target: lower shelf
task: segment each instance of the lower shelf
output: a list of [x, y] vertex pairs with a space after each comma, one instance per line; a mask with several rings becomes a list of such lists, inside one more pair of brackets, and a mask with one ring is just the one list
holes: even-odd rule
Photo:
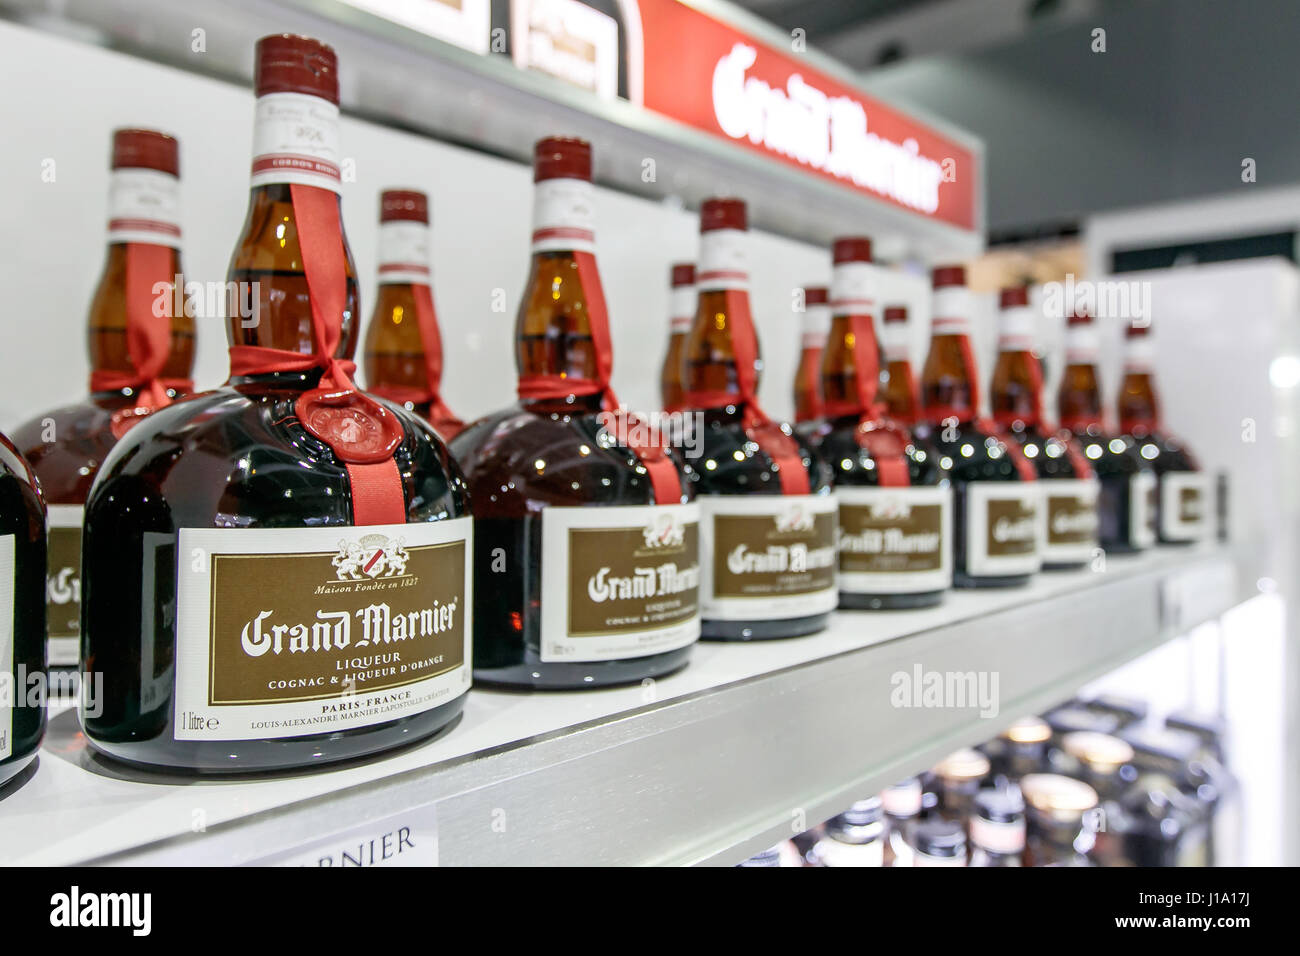
[[[1088, 681], [1241, 601], [1250, 580], [1235, 552], [1207, 546], [1108, 560], [1105, 570], [1045, 574], [1019, 590], [951, 593], [940, 608], [903, 612], [838, 612], [829, 631], [811, 637], [749, 644], [701, 644], [685, 671], [645, 686], [570, 693], [471, 692], [462, 721], [438, 738], [387, 756], [322, 772], [219, 782], [141, 773], [101, 760], [88, 751], [72, 710], [55, 711], [40, 759], [0, 793], [0, 862], [7, 864], [139, 863], [158, 864], [230, 864], [389, 856], [391, 861], [452, 865], [733, 863], [842, 809], [853, 800], [929, 765], [948, 751], [992, 737], [1021, 715], [1046, 709]], [[917, 693], [914, 684], [943, 678], [949, 693], [938, 702]]]

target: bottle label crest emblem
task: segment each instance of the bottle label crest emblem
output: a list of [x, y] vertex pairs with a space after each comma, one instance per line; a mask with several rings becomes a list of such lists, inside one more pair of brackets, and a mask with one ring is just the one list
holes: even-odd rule
[[700, 576], [698, 508], [697, 504], [598, 507], [547, 507], [542, 513], [542, 605], [541, 660], [577, 662], [634, 658], [669, 651], [692, 644], [700, 634], [699, 601]]
[[386, 526], [291, 529], [181, 529], [179, 534], [175, 724], [177, 740], [234, 740], [291, 737], [363, 727], [426, 711], [464, 693], [469, 687], [472, 518]]
[[951, 585], [952, 533], [951, 489], [935, 487], [884, 488], [842, 485], [835, 491], [839, 501], [839, 546], [840, 591], [867, 594], [920, 593], [946, 589]]
[[705, 496], [699, 499], [703, 520], [703, 613], [706, 618], [721, 620], [753, 620], [798, 618], [828, 612], [838, 604], [836, 535], [838, 530], [836, 498], [830, 495], [793, 495], [789, 496]]

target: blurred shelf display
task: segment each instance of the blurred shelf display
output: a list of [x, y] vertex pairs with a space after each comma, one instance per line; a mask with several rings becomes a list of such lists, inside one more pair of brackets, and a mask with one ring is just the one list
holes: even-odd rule
[[[474, 690], [455, 732], [381, 758], [313, 773], [214, 781], [137, 771], [96, 758], [87, 748], [71, 709], [55, 711], [40, 759], [11, 784], [0, 819], [5, 864], [227, 864], [316, 861], [330, 855], [408, 855], [412, 862], [448, 864], [735, 864], [791, 835], [793, 822], [827, 820], [867, 794], [931, 767], [951, 751], [990, 740], [1021, 716], [1053, 708], [1084, 684], [1182, 632], [1187, 622], [1209, 620], [1241, 601], [1255, 580], [1249, 552], [1208, 545], [1106, 560], [1104, 569], [1041, 575], [1025, 588], [950, 594], [937, 608], [900, 612], [836, 613], [829, 631], [796, 640], [699, 646], [689, 667], [671, 677], [613, 690], [531, 695]], [[935, 704], [924, 688], [934, 678], [968, 696]]]

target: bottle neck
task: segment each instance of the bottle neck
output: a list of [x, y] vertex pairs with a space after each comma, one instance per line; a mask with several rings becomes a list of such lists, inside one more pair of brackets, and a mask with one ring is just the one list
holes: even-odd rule
[[879, 354], [871, 315], [862, 313], [846, 314], [837, 312], [833, 318], [822, 365], [822, 386], [827, 416], [863, 415], [869, 412], [876, 399], [879, 375]]
[[925, 418], [936, 424], [952, 417], [960, 421], [969, 421], [978, 416], [979, 397], [976, 384], [977, 378], [973, 349], [969, 337], [973, 300], [971, 293], [963, 287], [947, 287], [935, 291], [933, 301], [932, 340], [922, 376], [921, 395]]
[[[92, 385], [92, 390], [119, 392], [130, 386], [113, 382], [104, 385], [105, 379], [117, 379], [124, 383], [140, 374], [133, 356], [128, 331], [128, 309], [127, 284], [129, 243], [114, 240], [108, 247], [105, 265], [88, 313], [87, 322], [87, 347], [92, 376], [101, 382]], [[195, 326], [193, 315], [187, 315], [183, 286], [178, 292], [175, 279], [181, 272], [179, 251], [170, 247], [160, 258], [163, 263], [158, 282], [166, 282], [166, 289], [155, 294], [152, 281], [147, 284], [148, 298], [144, 321], [166, 323], [169, 330], [168, 352], [158, 375], [169, 389], [178, 393], [188, 390], [194, 364]]]
[[1102, 401], [1097, 372], [1099, 345], [1095, 329], [1089, 324], [1067, 325], [1065, 336], [1065, 364], [1058, 393], [1058, 409], [1061, 425], [1075, 434], [1100, 433], [1103, 425]]
[[675, 336], [684, 336], [689, 334], [696, 310], [698, 295], [696, 285], [673, 287], [670, 292], [670, 335]]
[[708, 408], [740, 404], [751, 400], [757, 394], [759, 357], [749, 304], [749, 275], [747, 237], [743, 230], [719, 229], [701, 233], [697, 275], [699, 291], [695, 318], [687, 345], [685, 385], [692, 405]]
[[1124, 360], [1124, 371], [1117, 408], [1122, 432], [1133, 434], [1149, 434], [1158, 430], [1160, 421], [1159, 404], [1154, 379], [1154, 350], [1150, 338], [1144, 334], [1126, 338]]
[[995, 421], [1002, 427], [1017, 430], [1042, 425], [1042, 376], [1040, 362], [1033, 353], [1033, 318], [1031, 310], [1023, 305], [1003, 310], [999, 323], [999, 356], [995, 367], [990, 395], [990, 406]]

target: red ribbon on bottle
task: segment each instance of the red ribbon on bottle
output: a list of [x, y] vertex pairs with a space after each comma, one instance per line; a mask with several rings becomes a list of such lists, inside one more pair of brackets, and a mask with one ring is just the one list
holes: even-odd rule
[[746, 434], [776, 464], [783, 495], [801, 495], [810, 493], [809, 475], [800, 450], [794, 439], [766, 414], [758, 403], [755, 365], [758, 359], [758, 345], [747, 292], [742, 290], [724, 290], [724, 308], [730, 323], [738, 392], [686, 392], [685, 407], [701, 409], [737, 405], [742, 407], [742, 426]]
[[803, 385], [806, 402], [805, 407], [796, 410], [796, 422], [802, 422], [817, 419], [825, 416], [825, 408], [820, 386], [821, 365], [824, 353], [823, 348], [804, 348], [802, 351], [798, 376]]
[[942, 428], [947, 419], [956, 419], [958, 423], [969, 425], [980, 433], [998, 440], [1004, 447], [1008, 457], [1023, 481], [1037, 480], [1036, 469], [1023, 454], [1018, 443], [1004, 432], [997, 422], [978, 416], [980, 400], [973, 349], [968, 335], [964, 332], [945, 333], [956, 336], [961, 351], [966, 381], [970, 392], [969, 407], [962, 409], [954, 406], [930, 405], [924, 409], [925, 417], [936, 427]]
[[853, 364], [856, 401], [827, 401], [826, 416], [832, 418], [858, 414], [859, 422], [855, 435], [858, 444], [870, 454], [875, 463], [878, 486], [886, 487], [905, 487], [910, 485], [910, 475], [905, 455], [906, 437], [896, 425], [887, 419], [887, 410], [877, 401], [879, 374], [879, 366], [872, 317], [867, 314], [852, 313], [847, 317], [853, 338]]
[[194, 383], [187, 379], [164, 379], [160, 376], [170, 354], [171, 318], [169, 312], [159, 316], [154, 312], [159, 296], [156, 287], [162, 283], [170, 290], [175, 279], [172, 273], [172, 247], [157, 244], [132, 242], [126, 244], [125, 284], [126, 338], [128, 355], [133, 372], [94, 370], [90, 378], [90, 391], [116, 391], [129, 388], [136, 390], [136, 403], [133, 408], [115, 413], [110, 427], [118, 439], [141, 418], [171, 403], [166, 390], [191, 391]]
[[[594, 253], [576, 250], [571, 252], [577, 267], [578, 279], [585, 294], [588, 323], [595, 354], [596, 380], [581, 380], [562, 375], [524, 375], [519, 378], [517, 391], [522, 400], [562, 399], [571, 395], [580, 396], [601, 395], [601, 410], [613, 413], [622, 409], [611, 386], [613, 356], [607, 306]], [[629, 440], [627, 446], [638, 458], [650, 478], [655, 504], [679, 503], [684, 493], [683, 483], [675, 465], [665, 452], [662, 438], [652, 429], [646, 428], [650, 441]], [[635, 416], [622, 411], [629, 426], [624, 432], [633, 437], [642, 431]]]
[[427, 384], [425, 388], [393, 386], [376, 386], [368, 389], [374, 394], [399, 404], [430, 404], [429, 418], [432, 426], [448, 440], [464, 428], [464, 422], [453, 413], [440, 396], [443, 365], [442, 344], [431, 289], [426, 283], [412, 283], [410, 287], [413, 295], [416, 317], [424, 355]]
[[346, 266], [337, 195], [329, 189], [294, 184], [290, 187], [304, 271], [311, 301], [314, 354], [252, 346], [231, 346], [231, 375], [236, 376], [323, 369], [320, 384], [297, 399], [295, 411], [305, 428], [332, 448], [348, 472], [352, 493], [353, 522], [356, 526], [405, 523], [407, 519], [403, 479], [392, 455], [403, 438], [403, 427], [389, 410], [359, 390], [352, 380], [356, 364], [335, 357], [342, 336], [342, 317], [346, 301]]

